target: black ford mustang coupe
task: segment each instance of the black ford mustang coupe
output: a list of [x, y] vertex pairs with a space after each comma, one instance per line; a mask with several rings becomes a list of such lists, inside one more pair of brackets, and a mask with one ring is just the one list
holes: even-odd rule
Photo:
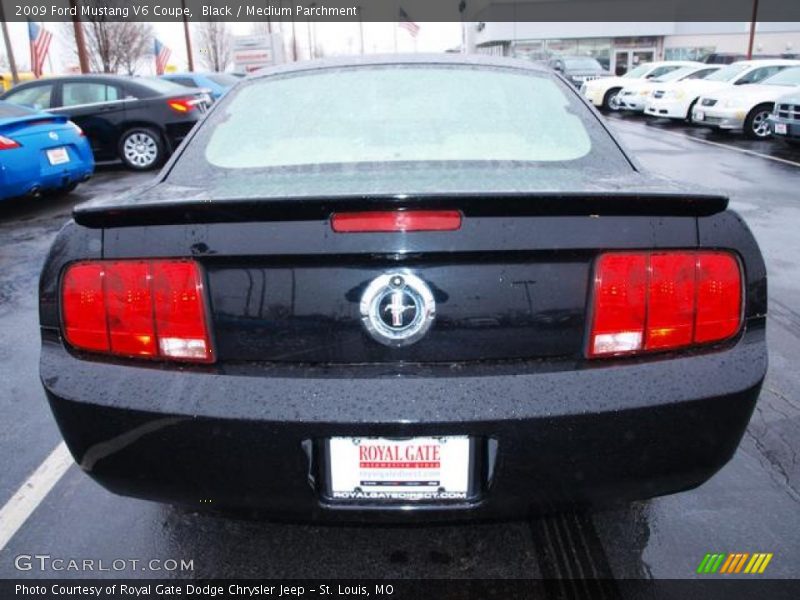
[[260, 510], [268, 514], [321, 520], [501, 517], [566, 505], [587, 505], [673, 493], [702, 484], [731, 458], [746, 428], [766, 371], [766, 271], [754, 237], [724, 197], [687, 190], [643, 172], [574, 89], [556, 74], [528, 63], [478, 57], [417, 55], [310, 62], [276, 67], [244, 81], [213, 107], [150, 186], [121, 196], [78, 207], [54, 244], [40, 277], [41, 379], [64, 438], [80, 467], [113, 492], [174, 503]]

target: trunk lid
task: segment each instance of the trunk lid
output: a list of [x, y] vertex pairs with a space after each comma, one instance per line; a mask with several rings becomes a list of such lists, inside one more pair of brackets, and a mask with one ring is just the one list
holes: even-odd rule
[[[204, 266], [217, 356], [221, 362], [263, 361], [285, 363], [342, 364], [375, 363], [451, 363], [583, 356], [593, 258], [603, 249], [692, 248], [698, 246], [696, 216], [725, 210], [726, 198], [711, 195], [542, 193], [515, 197], [320, 198], [271, 201], [161, 202], [144, 206], [133, 203], [82, 208], [75, 214], [78, 223], [104, 229], [104, 258], [192, 256]], [[409, 272], [424, 281], [435, 300], [436, 315], [431, 327], [419, 341], [404, 347], [390, 347], [376, 341], [364, 325], [360, 305], [368, 285], [382, 275]], [[330, 225], [333, 212], [385, 209], [455, 209], [463, 213], [462, 227], [455, 231], [372, 233], [336, 233]]]

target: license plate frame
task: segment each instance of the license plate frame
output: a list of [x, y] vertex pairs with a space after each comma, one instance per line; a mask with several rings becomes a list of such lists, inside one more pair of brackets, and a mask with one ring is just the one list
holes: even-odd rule
[[[480, 439], [472, 436], [454, 434], [450, 435], [428, 435], [405, 437], [383, 436], [335, 436], [321, 440], [320, 447], [324, 476], [320, 490], [326, 502], [339, 505], [367, 505], [378, 506], [470, 503], [477, 498], [484, 468], [482, 453], [478, 451]], [[439, 446], [440, 450], [452, 442], [452, 452], [461, 456], [462, 464], [455, 463], [456, 474], [447, 470], [453, 468], [452, 455], [440, 455], [439, 478], [428, 477], [435, 469], [414, 467], [398, 469], [407, 473], [411, 471], [426, 475], [416, 481], [424, 481], [426, 485], [413, 485], [405, 482], [410, 479], [403, 477], [398, 477], [394, 466], [361, 468], [357, 449], [364, 442], [371, 446], [380, 445], [404, 448], [408, 446], [425, 444], [433, 440], [446, 440]], [[394, 476], [382, 478], [375, 476], [383, 469], [388, 469]], [[344, 444], [350, 444], [350, 450], [342, 453]], [[342, 460], [359, 463], [343, 466]], [[458, 479], [459, 486], [450, 485]], [[354, 482], [362, 485], [354, 486]]]
[[66, 164], [70, 162], [70, 157], [66, 147], [60, 146], [61, 147], [51, 148], [46, 150], [46, 154], [48, 161], [51, 166], [57, 166], [62, 164]]

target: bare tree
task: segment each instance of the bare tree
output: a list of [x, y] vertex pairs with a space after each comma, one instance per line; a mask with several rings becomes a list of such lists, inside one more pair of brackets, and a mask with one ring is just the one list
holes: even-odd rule
[[[83, 25], [87, 50], [93, 72], [135, 74], [140, 62], [148, 56], [152, 57], [154, 42], [153, 28], [149, 23], [109, 21], [100, 18], [85, 21]], [[73, 36], [73, 28], [71, 23], [65, 23], [65, 35]], [[73, 53], [77, 58], [77, 48], [73, 48]]]
[[217, 72], [221, 72], [225, 70], [230, 63], [232, 58], [231, 39], [230, 33], [225, 22], [220, 22], [210, 21], [198, 25], [198, 38], [201, 60], [201, 62], [205, 68]]

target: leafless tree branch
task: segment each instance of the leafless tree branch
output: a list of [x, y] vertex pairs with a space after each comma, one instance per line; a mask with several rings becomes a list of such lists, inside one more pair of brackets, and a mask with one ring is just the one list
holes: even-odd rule
[[[85, 21], [83, 25], [87, 49], [92, 71], [106, 73], [124, 73], [130, 75], [135, 74], [140, 62], [153, 52], [154, 39], [152, 27], [149, 23], [108, 21], [100, 17], [93, 20]], [[71, 38], [73, 34], [72, 25], [68, 22], [65, 26], [65, 32], [69, 32]], [[77, 57], [77, 48], [73, 48], [73, 53]]]
[[206, 69], [217, 72], [221, 72], [225, 70], [230, 63], [232, 58], [232, 50], [231, 37], [226, 23], [212, 21], [197, 25], [200, 56], [200, 61]]

